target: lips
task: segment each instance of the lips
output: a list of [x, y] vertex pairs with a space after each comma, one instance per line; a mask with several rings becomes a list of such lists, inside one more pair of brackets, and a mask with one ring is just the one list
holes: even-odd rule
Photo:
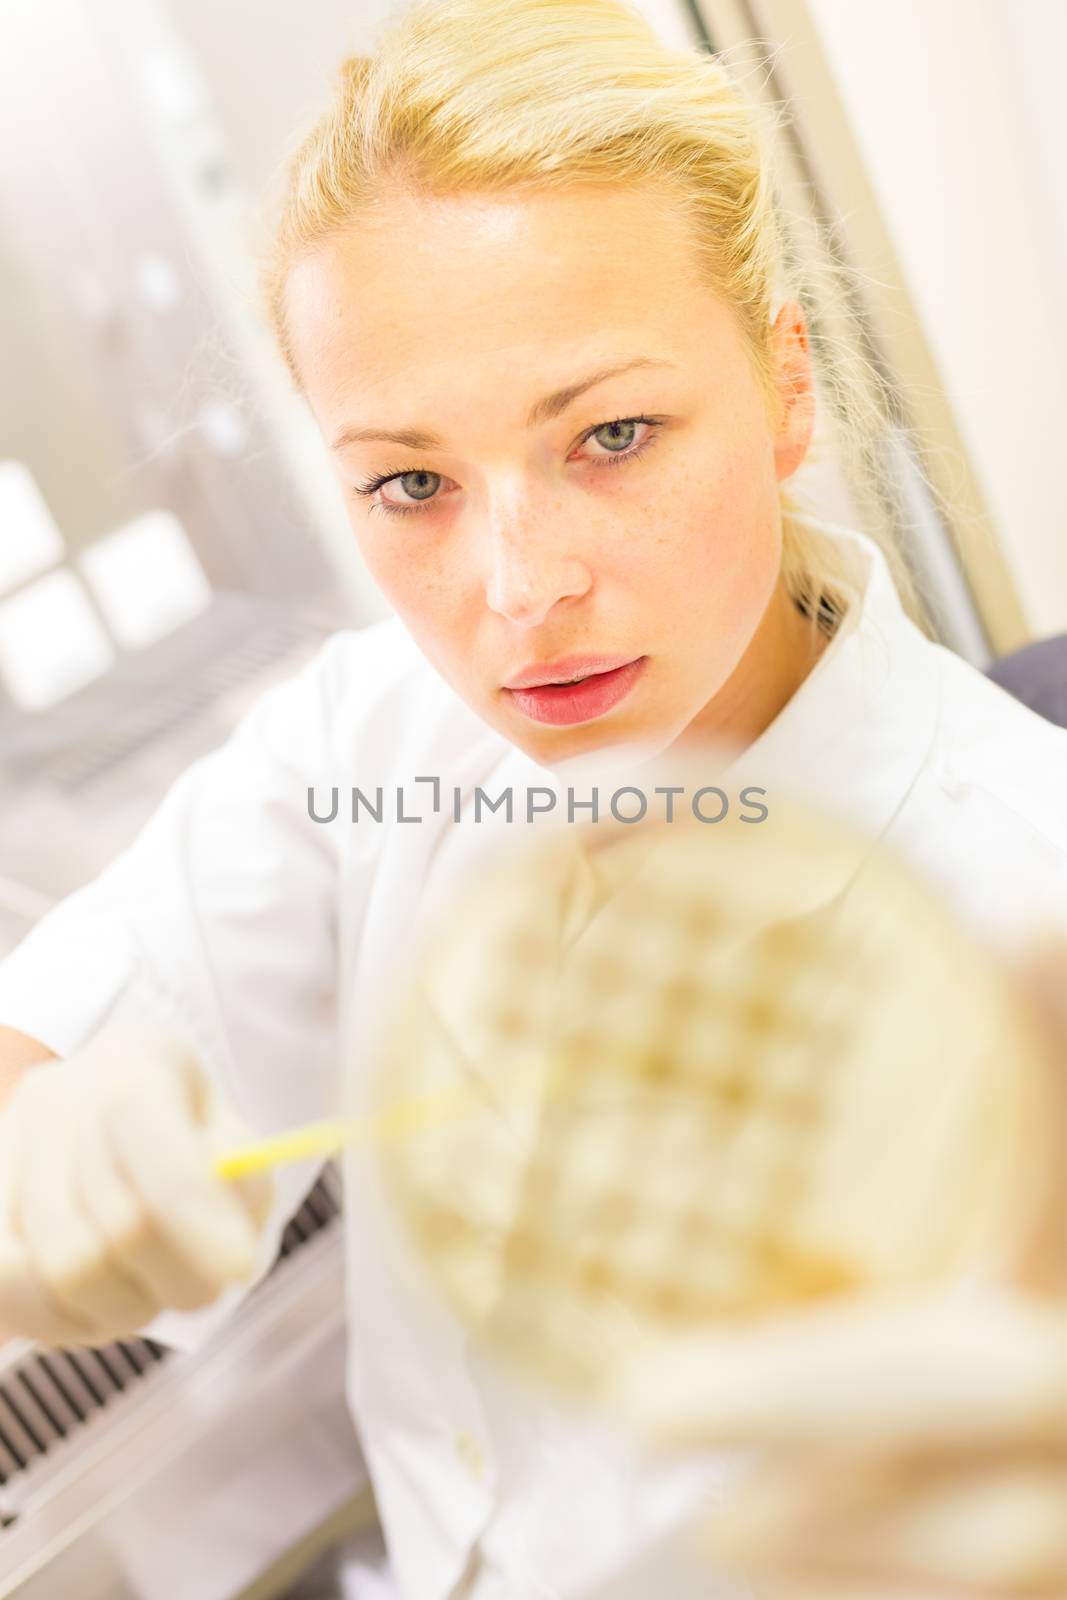
[[503, 687], [509, 690], [537, 688], [548, 685], [574, 682], [587, 677], [607, 673], [633, 662], [636, 658], [624, 655], [580, 655], [576, 654], [552, 661], [530, 664], [504, 682]]
[[532, 721], [560, 726], [588, 722], [606, 714], [622, 701], [631, 691], [644, 671], [649, 658], [642, 656], [605, 671], [589, 671], [580, 681], [560, 684], [543, 682], [532, 686], [505, 690], [518, 711]]

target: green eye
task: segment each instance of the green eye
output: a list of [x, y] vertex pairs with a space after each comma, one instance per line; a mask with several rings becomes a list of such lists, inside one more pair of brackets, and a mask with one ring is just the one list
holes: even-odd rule
[[[583, 439], [583, 444], [593, 440], [607, 452], [602, 455], [594, 454], [587, 457], [588, 461], [598, 466], [615, 466], [634, 461], [653, 445], [663, 425], [662, 420], [641, 415], [636, 417], [617, 418], [599, 425], [588, 432]], [[645, 437], [634, 444], [635, 431], [636, 427], [644, 427], [646, 431]]]
[[[592, 436], [609, 449], [626, 449], [633, 443], [634, 431], [638, 423], [638, 419], [623, 419], [599, 425]], [[611, 435], [607, 438], [598, 437], [605, 434]]]
[[[645, 416], [617, 418], [590, 429], [582, 438], [583, 445], [593, 438], [605, 450], [606, 454], [589, 456], [587, 460], [599, 466], [617, 466], [636, 459], [651, 447], [663, 425], [663, 420]], [[374, 501], [369, 509], [389, 515], [415, 514], [425, 505], [437, 500], [442, 475], [422, 469], [400, 469], [394, 467], [355, 487], [354, 493], [369, 500], [390, 483], [399, 483], [409, 503]], [[634, 445], [635, 430], [639, 425], [648, 429], [646, 437]]]
[[[413, 499], [420, 500], [430, 498], [441, 480], [440, 475], [421, 470], [416, 470], [401, 475], [399, 479], [393, 481], [399, 481], [405, 495]], [[425, 480], [430, 480], [429, 488], [425, 487]]]

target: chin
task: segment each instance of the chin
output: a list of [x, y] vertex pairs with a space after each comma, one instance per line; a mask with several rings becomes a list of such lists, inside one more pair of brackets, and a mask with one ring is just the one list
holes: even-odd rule
[[611, 727], [609, 723], [592, 722], [567, 728], [545, 730], [545, 736], [513, 740], [542, 765], [553, 768], [587, 757], [618, 752], [621, 760], [625, 763], [625, 751], [632, 750], [634, 761], [641, 762], [654, 759], [671, 744], [674, 735], [629, 727]]

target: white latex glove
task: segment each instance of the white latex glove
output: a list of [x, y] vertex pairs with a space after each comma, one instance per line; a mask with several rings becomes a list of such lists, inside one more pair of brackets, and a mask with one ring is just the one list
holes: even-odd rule
[[268, 1175], [234, 1181], [215, 1177], [211, 1159], [220, 1149], [253, 1136], [221, 1098], [188, 1046], [163, 1027], [127, 1025], [104, 1030], [66, 1059], [33, 1066], [22, 1075], [0, 1116], [0, 1337], [19, 1336], [48, 1344], [99, 1344], [139, 1330], [165, 1308], [195, 1309], [212, 1303], [230, 1280], [248, 1280], [255, 1269], [258, 1237], [269, 1211], [274, 1187]]
[[764, 1576], [767, 1596], [871, 1594], [901, 1596], [1067, 1594], [1067, 1308], [1006, 1288], [989, 1286], [915, 1297], [865, 1297], [791, 1312], [735, 1332], [673, 1340], [671, 1349], [636, 1355], [615, 1381], [614, 1400], [644, 1434], [674, 1444], [753, 1448], [755, 1455], [729, 1495], [706, 1521], [703, 1537], [709, 1558]]

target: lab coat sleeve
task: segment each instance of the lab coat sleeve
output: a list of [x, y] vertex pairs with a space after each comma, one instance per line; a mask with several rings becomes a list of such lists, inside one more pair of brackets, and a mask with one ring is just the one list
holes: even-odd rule
[[[52, 908], [0, 965], [0, 1024], [19, 1029], [65, 1057], [108, 1024], [131, 1020], [164, 1023], [188, 1041], [238, 1113], [262, 1135], [338, 1112], [337, 1014], [337, 831], [309, 817], [308, 786], [339, 783], [333, 752], [345, 742], [336, 725], [354, 671], [361, 676], [361, 632], [335, 633], [296, 675], [268, 689], [252, 706], [223, 745], [187, 768], [131, 843], [99, 876]], [[276, 1200], [262, 1238], [256, 1282], [274, 1261], [286, 1223], [321, 1170], [321, 1160], [308, 1160], [275, 1169]], [[236, 1285], [199, 1312], [166, 1312], [144, 1331], [183, 1348], [199, 1344], [253, 1286]]]

